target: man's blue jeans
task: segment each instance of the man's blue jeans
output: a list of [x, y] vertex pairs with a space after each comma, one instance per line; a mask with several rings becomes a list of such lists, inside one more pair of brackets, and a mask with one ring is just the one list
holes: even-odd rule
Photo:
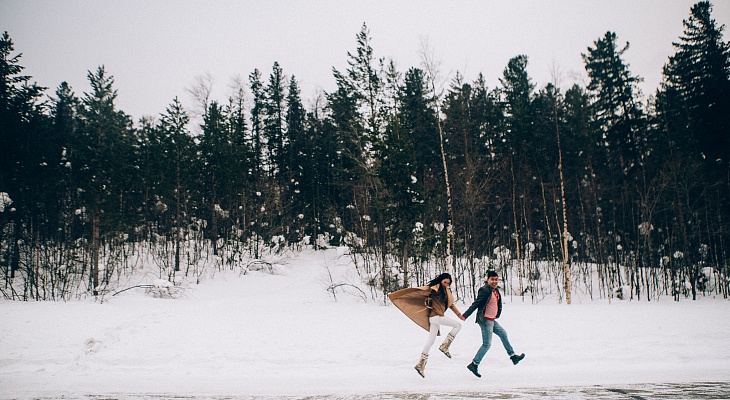
[[494, 320], [490, 321], [488, 320], [484, 323], [479, 323], [482, 334], [482, 345], [477, 352], [473, 360], [474, 363], [478, 365], [481, 361], [491, 346], [492, 333], [496, 334], [501, 340], [503, 345], [509, 356], [513, 355], [514, 351], [508, 339], [507, 332]]

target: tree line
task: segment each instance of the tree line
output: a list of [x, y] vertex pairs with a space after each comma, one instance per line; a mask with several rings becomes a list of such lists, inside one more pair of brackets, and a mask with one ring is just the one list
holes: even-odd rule
[[376, 57], [366, 24], [356, 36], [356, 51], [347, 53], [348, 67], [343, 71], [332, 68], [337, 87], [304, 106], [297, 80], [275, 62], [267, 77], [256, 68], [225, 102], [213, 101], [203, 80], [193, 90], [201, 111], [200, 124], [176, 97], [161, 115], [136, 120], [117, 108], [114, 79], [103, 66], [88, 72], [89, 92], [78, 95], [64, 82], [50, 95], [25, 74], [8, 32], [0, 40], [0, 268], [2, 297], [10, 299], [61, 299], [108, 292], [114, 281], [136, 270], [140, 252], [156, 260], [163, 278], [199, 274], [206, 259], [222, 270], [288, 247], [348, 245], [357, 269], [379, 297], [413, 283], [422, 284], [437, 270], [452, 271], [458, 283], [457, 296], [470, 296], [488, 269], [499, 270], [516, 295], [537, 299], [549, 292], [569, 303], [575, 290], [591, 298], [696, 298], [704, 293], [728, 297], [730, 287], [730, 46], [711, 14], [712, 4], [704, 1], [694, 5], [663, 71], [663, 81], [650, 98], [644, 100], [623, 55], [630, 49], [611, 31], [593, 41], [582, 55], [589, 84], [562, 88], [559, 79], [537, 88], [527, 73], [528, 55], [519, 55], [509, 60], [497, 87], [488, 88], [482, 75], [467, 83], [459, 72], [442, 89], [438, 69], [424, 50], [423, 65], [399, 71], [394, 61]]

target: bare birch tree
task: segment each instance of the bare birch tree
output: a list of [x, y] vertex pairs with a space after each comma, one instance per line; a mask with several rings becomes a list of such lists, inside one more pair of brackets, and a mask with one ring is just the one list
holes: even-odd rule
[[[191, 112], [193, 119], [203, 119], [207, 114], [210, 103], [213, 90], [214, 79], [210, 72], [206, 72], [206, 75], [199, 75], [195, 77], [195, 81], [192, 86], [186, 89], [195, 104]], [[192, 126], [200, 125], [196, 123]]]
[[453, 211], [453, 203], [452, 199], [444, 141], [444, 136], [441, 109], [441, 93], [443, 92], [442, 85], [436, 83], [440, 78], [440, 62], [434, 60], [433, 49], [429, 44], [427, 38], [422, 38], [420, 52], [422, 65], [427, 74], [427, 80], [431, 87], [434, 98], [434, 104], [436, 108], [437, 124], [439, 135], [440, 150], [443, 164], [447, 203], [447, 244], [446, 248], [447, 254], [447, 270], [450, 274], [453, 269], [453, 248], [454, 244]]
[[563, 155], [561, 143], [560, 129], [558, 107], [558, 96], [560, 92], [559, 86], [560, 82], [560, 70], [558, 66], [554, 64], [551, 73], [556, 90], [556, 94], [553, 105], [556, 138], [557, 142], [559, 182], [560, 186], [563, 225], [563, 229], [561, 237], [562, 259], [564, 280], [563, 285], [566, 303], [571, 305], [571, 269], [569, 251], [569, 244], [571, 236], [568, 227], [568, 207], [565, 192], [565, 181], [563, 169]]

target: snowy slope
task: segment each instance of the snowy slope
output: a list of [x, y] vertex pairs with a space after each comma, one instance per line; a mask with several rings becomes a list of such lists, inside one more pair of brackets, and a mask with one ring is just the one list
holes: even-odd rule
[[[0, 302], [0, 398], [73, 397], [97, 394], [148, 394], [186, 396], [306, 396], [341, 396], [398, 392], [430, 393], [435, 392], [485, 391], [516, 388], [652, 383], [728, 382], [730, 377], [730, 301], [704, 298], [698, 301], [620, 302], [593, 301], [568, 306], [545, 300], [536, 306], [517, 298], [507, 298], [500, 322], [508, 331], [515, 350], [528, 354], [519, 366], [513, 366], [497, 340], [479, 368], [484, 376], [479, 380], [465, 369], [480, 344], [480, 332], [472, 317], [464, 325], [452, 347], [450, 360], [433, 347], [423, 380], [413, 369], [427, 334], [392, 306], [385, 306], [347, 285], [336, 291], [337, 302], [326, 288], [332, 283], [361, 284], [348, 259], [336, 250], [321, 252], [306, 251], [276, 267], [275, 272], [218, 273], [197, 285], [191, 284], [179, 299], [152, 298], [142, 289], [131, 289], [98, 303], [92, 300], [61, 303]], [[463, 312], [469, 305], [456, 304]]]

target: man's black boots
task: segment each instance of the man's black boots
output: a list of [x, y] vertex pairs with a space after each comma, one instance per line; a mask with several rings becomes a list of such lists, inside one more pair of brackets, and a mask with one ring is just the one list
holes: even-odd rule
[[476, 376], [480, 378], [481, 376], [478, 371], [478, 364], [476, 364], [473, 362], [471, 362], [467, 367], [467, 369], [473, 373]]
[[523, 353], [518, 355], [517, 354], [513, 354], [510, 358], [514, 365], [517, 365], [521, 360], [525, 358], [525, 354]]

